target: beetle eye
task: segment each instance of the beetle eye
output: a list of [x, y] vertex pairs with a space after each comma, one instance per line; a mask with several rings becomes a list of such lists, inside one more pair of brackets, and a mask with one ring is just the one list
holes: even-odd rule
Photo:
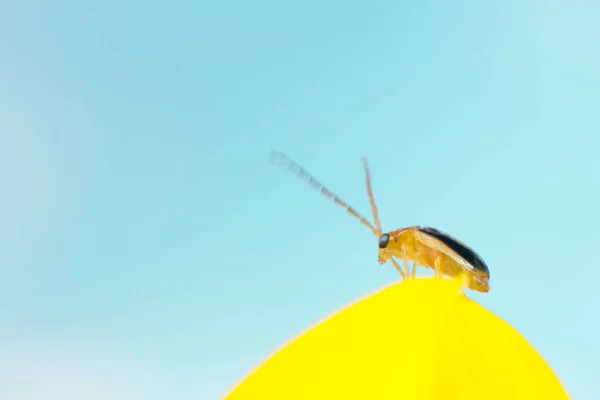
[[389, 235], [386, 233], [379, 236], [378, 244], [380, 249], [384, 249], [388, 246], [389, 240]]

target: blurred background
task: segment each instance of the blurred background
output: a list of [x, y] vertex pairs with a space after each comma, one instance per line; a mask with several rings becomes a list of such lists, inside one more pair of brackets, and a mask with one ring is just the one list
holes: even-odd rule
[[[553, 367], [574, 399], [600, 399], [597, 377], [600, 370], [599, 267], [600, 139], [600, 51], [598, 47], [600, 5], [588, 1], [420, 2], [312, 1], [132, 2], [108, 1], [4, 1], [0, 7], [0, 385], [1, 399], [217, 399], [275, 349], [300, 331], [348, 303], [398, 279], [394, 268], [377, 264], [376, 238], [362, 225], [288, 173], [267, 163], [271, 148], [285, 152], [362, 213], [370, 217], [361, 157], [370, 158], [375, 196], [386, 231], [413, 224], [438, 227], [467, 243], [482, 255], [491, 269], [491, 293], [467, 294], [517, 328]], [[402, 318], [402, 308], [389, 318]]]

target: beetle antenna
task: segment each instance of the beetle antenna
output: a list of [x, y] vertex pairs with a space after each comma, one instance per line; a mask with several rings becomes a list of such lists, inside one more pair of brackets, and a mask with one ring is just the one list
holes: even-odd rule
[[271, 162], [291, 172], [307, 183], [314, 189], [320, 192], [325, 196], [332, 199], [338, 205], [345, 209], [350, 214], [359, 220], [364, 225], [368, 227], [376, 236], [380, 236], [380, 229], [378, 230], [364, 217], [361, 215], [353, 208], [319, 182], [303, 168], [298, 164], [281, 152], [273, 150], [270, 158]]
[[381, 225], [378, 213], [378, 209], [376, 205], [371, 185], [370, 172], [367, 157], [364, 157], [363, 160], [366, 178], [366, 185], [370, 203], [372, 210], [372, 214], [374, 219], [375, 227], [374, 233], [378, 236], [382, 234]]

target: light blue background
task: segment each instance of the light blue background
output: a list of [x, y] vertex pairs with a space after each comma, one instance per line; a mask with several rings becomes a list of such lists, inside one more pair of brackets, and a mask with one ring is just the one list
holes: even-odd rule
[[490, 267], [492, 291], [487, 295], [468, 294], [520, 330], [553, 366], [574, 399], [599, 399], [599, 263], [600, 143], [599, 6], [590, 1], [391, 2], [322, 1], [123, 2], [125, 1], [5, 1], [0, 8], [0, 393], [2, 399], [103, 399], [216, 399], [275, 348], [307, 326], [349, 302], [398, 278], [392, 267], [377, 265], [376, 240], [364, 227], [289, 174], [266, 163], [272, 148], [284, 151], [361, 212], [370, 217], [360, 157], [370, 156], [376, 200], [387, 231], [411, 224], [432, 225], [453, 234], [479, 251]]

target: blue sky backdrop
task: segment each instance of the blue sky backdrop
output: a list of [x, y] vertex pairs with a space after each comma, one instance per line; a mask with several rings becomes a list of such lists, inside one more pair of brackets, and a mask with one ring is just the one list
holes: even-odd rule
[[107, 1], [4, 1], [0, 7], [0, 376], [1, 399], [159, 399], [216, 399], [281, 343], [337, 308], [398, 278], [392, 267], [377, 265], [376, 239], [360, 224], [286, 172], [267, 164], [271, 148], [282, 150], [365, 215], [370, 215], [360, 157], [370, 157], [374, 188], [385, 230], [413, 224], [436, 226], [473, 246], [490, 265], [492, 292], [472, 297], [521, 331], [555, 369], [574, 399], [599, 399], [600, 347], [599, 295], [600, 113], [599, 5], [589, 1], [448, 1], [444, 2], [310, 1], [133, 2]]

